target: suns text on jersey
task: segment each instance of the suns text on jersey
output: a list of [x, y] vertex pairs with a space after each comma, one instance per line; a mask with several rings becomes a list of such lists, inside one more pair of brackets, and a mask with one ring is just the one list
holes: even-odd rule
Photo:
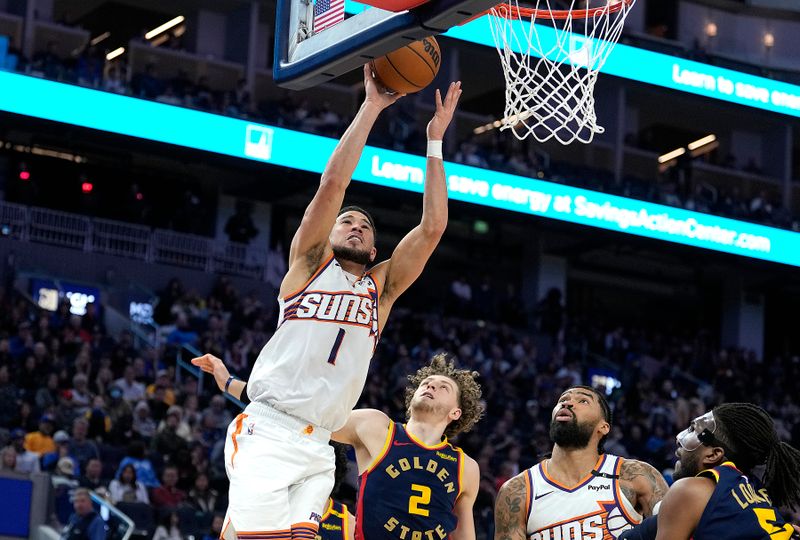
[[613, 538], [604, 525], [608, 512], [599, 512], [599, 513], [575, 519], [574, 520], [554, 525], [545, 529], [535, 532], [529, 536], [529, 540], [608, 540]]
[[370, 296], [347, 293], [307, 292], [288, 309], [287, 319], [316, 320], [328, 322], [335, 322], [351, 324], [368, 327], [372, 326], [374, 301]]

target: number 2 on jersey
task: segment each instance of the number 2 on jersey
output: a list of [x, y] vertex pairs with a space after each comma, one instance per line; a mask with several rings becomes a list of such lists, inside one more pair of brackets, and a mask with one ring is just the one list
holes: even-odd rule
[[409, 500], [408, 512], [411, 514], [427, 517], [429, 516], [429, 510], [425, 508], [420, 508], [420, 505], [426, 505], [430, 503], [431, 497], [431, 488], [424, 485], [412, 484], [411, 488], [413, 492], [420, 493], [417, 495], [412, 495]]
[[345, 329], [340, 329], [335, 340], [327, 361], [330, 365], [335, 365], [339, 350], [342, 344], [345, 334]]

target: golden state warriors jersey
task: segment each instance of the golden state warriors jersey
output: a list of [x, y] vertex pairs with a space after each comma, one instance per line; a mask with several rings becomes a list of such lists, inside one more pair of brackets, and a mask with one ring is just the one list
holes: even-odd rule
[[641, 522], [642, 518], [620, 490], [618, 478], [623, 459], [616, 456], [604, 454], [599, 459], [592, 472], [574, 487], [563, 486], [547, 474], [547, 459], [526, 471], [525, 480], [528, 493], [527, 508], [527, 535], [530, 540], [614, 540], [624, 531]]
[[315, 540], [354, 540], [350, 537], [349, 530], [349, 522], [350, 518], [347, 506], [341, 503], [329, 499], [327, 508], [322, 517]]
[[280, 315], [277, 330], [261, 351], [254, 366], [246, 389], [251, 401], [264, 403], [278, 410], [333, 432], [343, 426], [362, 392], [369, 364], [379, 338], [378, 319], [378, 286], [370, 273], [360, 277], [347, 273], [331, 255], [300, 290], [284, 298], [279, 298]]
[[[389, 429], [382, 453], [359, 478], [359, 495], [355, 535], [357, 540], [444, 540], [457, 526], [458, 521], [453, 510], [461, 491], [464, 462], [463, 452], [445, 440], [435, 446], [427, 446], [410, 434], [403, 425], [392, 423]], [[370, 502], [365, 511], [365, 500]]]
[[733, 462], [726, 462], [719, 466], [702, 472], [698, 476], [708, 477], [715, 482], [716, 487], [706, 506], [693, 536], [693, 540], [715, 540], [723, 538], [727, 540], [789, 540], [794, 531], [773, 505], [765, 489], [761, 488], [757, 479], [750, 479], [737, 469]]

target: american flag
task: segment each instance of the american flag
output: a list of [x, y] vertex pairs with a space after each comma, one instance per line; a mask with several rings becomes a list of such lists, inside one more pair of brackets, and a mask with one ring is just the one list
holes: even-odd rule
[[316, 0], [314, 7], [314, 16], [313, 29], [315, 33], [319, 32], [337, 24], [344, 20], [345, 16], [344, 5], [346, 0]]

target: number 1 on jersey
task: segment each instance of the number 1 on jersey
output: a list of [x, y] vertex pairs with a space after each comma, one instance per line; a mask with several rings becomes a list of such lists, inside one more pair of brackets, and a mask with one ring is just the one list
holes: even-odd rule
[[327, 362], [332, 365], [335, 365], [337, 356], [345, 335], [345, 329], [340, 329], [335, 340], [332, 348]]

